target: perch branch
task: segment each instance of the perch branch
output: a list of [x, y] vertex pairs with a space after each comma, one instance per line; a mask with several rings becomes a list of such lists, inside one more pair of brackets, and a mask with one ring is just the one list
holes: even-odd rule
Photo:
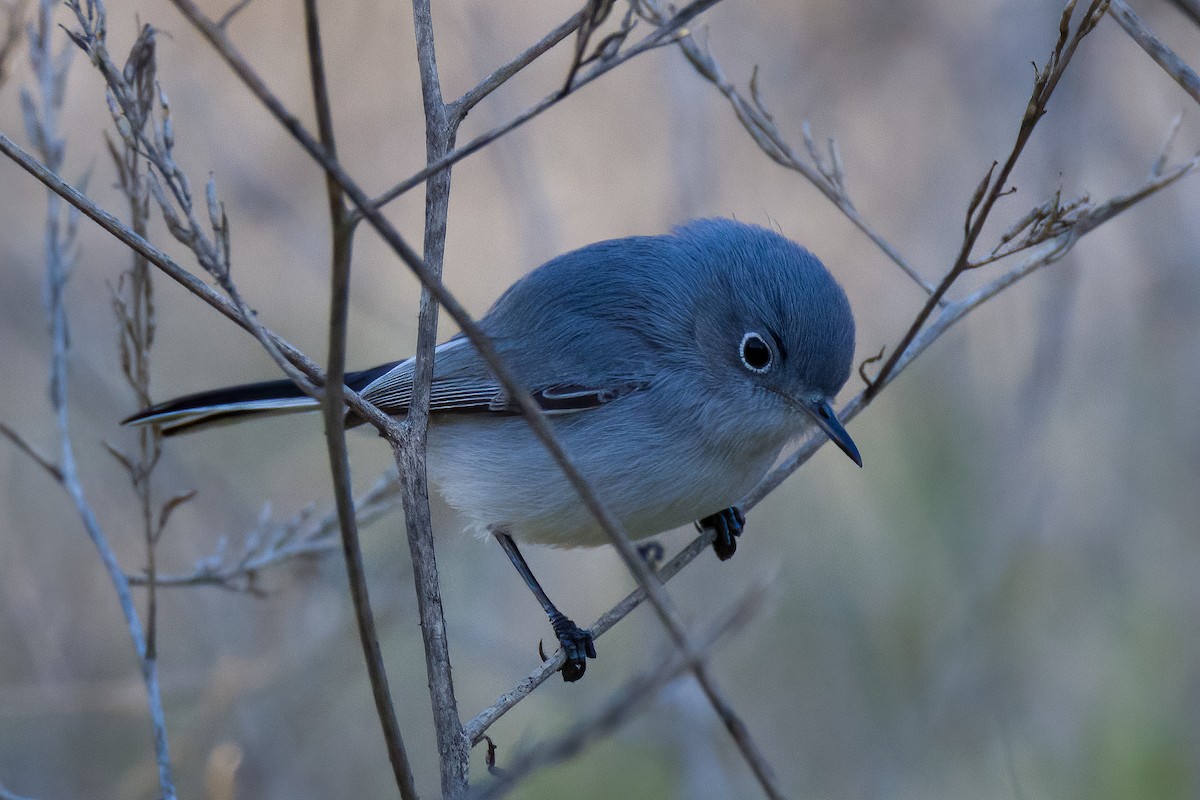
[[[676, 649], [664, 655], [660, 664], [630, 679], [607, 700], [600, 709], [577, 722], [561, 735], [531, 748], [498, 774], [496, 780], [474, 796], [479, 800], [492, 800], [506, 795], [522, 780], [537, 770], [560, 763], [580, 753], [585, 747], [610, 735], [634, 716], [666, 685], [697, 665]], [[704, 653], [730, 633], [744, 629], [762, 608], [766, 594], [765, 586], [757, 586], [750, 589], [730, 607], [719, 614], [715, 623], [695, 638], [699, 653]]]

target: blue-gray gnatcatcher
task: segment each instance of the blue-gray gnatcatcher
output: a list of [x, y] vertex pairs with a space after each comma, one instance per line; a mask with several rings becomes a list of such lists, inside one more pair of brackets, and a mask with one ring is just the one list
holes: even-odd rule
[[[732, 556], [745, 519], [736, 503], [762, 478], [788, 442], [814, 423], [861, 467], [859, 452], [829, 404], [850, 376], [856, 326], [845, 294], [816, 256], [773, 231], [725, 219], [695, 221], [663, 236], [632, 237], [593, 244], [554, 259], [515, 283], [479, 323], [514, 374], [553, 419], [555, 431], [582, 474], [633, 537], [642, 538], [694, 521], [717, 532], [714, 548], [722, 561]], [[513, 539], [566, 547], [598, 545], [609, 541], [469, 342], [461, 334], [436, 347], [428, 453], [429, 474], [450, 505], [462, 512], [477, 533], [494, 535], [544, 607], [567, 656], [563, 679], [578, 680], [595, 651], [591, 636], [558, 611], [528, 569]], [[140, 412], [125, 422], [160, 424], [165, 435], [251, 417], [315, 409], [318, 404], [286, 380], [219, 389], [168, 401]], [[412, 359], [346, 375], [346, 384], [388, 414], [404, 415], [412, 393]]]

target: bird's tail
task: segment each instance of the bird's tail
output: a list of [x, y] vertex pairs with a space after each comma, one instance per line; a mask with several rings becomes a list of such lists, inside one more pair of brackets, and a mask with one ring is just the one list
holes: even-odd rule
[[[164, 437], [242, 421], [255, 418], [317, 410], [320, 402], [304, 394], [292, 381], [280, 380], [234, 386], [179, 397], [144, 409], [122, 421], [126, 425], [160, 424]], [[395, 366], [399, 361], [363, 371], [345, 374], [345, 385], [357, 392]]]

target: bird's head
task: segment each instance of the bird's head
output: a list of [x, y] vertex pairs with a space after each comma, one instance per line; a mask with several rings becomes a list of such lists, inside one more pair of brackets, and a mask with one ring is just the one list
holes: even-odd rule
[[851, 374], [856, 326], [846, 294], [815, 255], [773, 231], [724, 219], [698, 221], [675, 231], [687, 244], [705, 276], [694, 307], [695, 335], [707, 384], [723, 397], [741, 405], [755, 420], [740, 420], [748, 432], [756, 428], [777, 429], [790, 436], [812, 421], [857, 464], [863, 464], [857, 448], [830, 405]]

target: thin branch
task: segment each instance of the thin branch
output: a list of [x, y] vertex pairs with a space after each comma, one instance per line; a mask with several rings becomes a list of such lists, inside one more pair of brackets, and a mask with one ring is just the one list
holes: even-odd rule
[[[417, 796], [413, 773], [396, 715], [369, 597], [351, 485], [351, 471], [345, 435], [344, 383], [353, 231], [346, 223], [346, 209], [340, 185], [327, 173], [326, 182], [332, 244], [330, 278], [331, 283], [326, 382], [321, 407], [343, 553], [358, 632], [374, 700], [394, 777], [403, 800], [414, 800]], [[304, 0], [304, 10], [311, 83], [321, 144], [336, 159], [336, 150], [333, 117], [327, 83], [316, 0]]]
[[214, 177], [210, 175], [205, 191], [207, 226], [199, 220], [190, 182], [174, 158], [174, 135], [167, 95], [155, 79], [156, 31], [150, 24], [143, 26], [123, 69], [117, 67], [107, 48], [107, 17], [103, 3], [98, 0], [89, 0], [86, 10], [79, 0], [68, 0], [67, 5], [74, 13], [80, 30], [67, 32], [77, 46], [84, 51], [106, 81], [110, 111], [119, 134], [129, 147], [142, 154], [154, 169], [148, 174], [150, 188], [161, 210], [168, 229], [176, 239], [192, 250], [202, 268], [210, 274], [251, 324], [250, 331], [289, 378], [306, 393], [316, 395], [316, 387], [283, 355], [255, 321], [255, 316], [241, 297], [231, 277], [230, 231], [222, 204], [218, 202]]
[[[57, 174], [17, 145], [6, 134], [0, 133], [0, 153], [8, 157], [128, 247], [144, 257], [169, 276], [248, 332], [266, 339], [317, 386], [323, 384], [323, 372], [317, 364], [277, 334], [266, 328], [252, 316], [248, 318], [240, 308], [131, 229], [114, 216], [97, 205], [76, 188], [61, 179]], [[356, 392], [345, 389], [345, 400], [355, 413], [382, 432], [399, 430], [399, 424], [360, 397]]]
[[[478, 800], [504, 797], [522, 780], [538, 770], [564, 761], [580, 753], [585, 747], [610, 735], [636, 715], [663, 687], [701, 662], [690, 660], [674, 648], [662, 658], [659, 664], [632, 678], [610, 696], [600, 709], [577, 722], [561, 735], [529, 749], [525, 754], [518, 756], [510, 766], [494, 772], [496, 780], [474, 796]], [[765, 587], [757, 586], [750, 589], [729, 608], [719, 614], [716, 622], [696, 638], [699, 653], [705, 652], [730, 633], [744, 629], [762, 608], [766, 594]]]
[[1076, 0], [1069, 0], [1060, 18], [1058, 39], [1045, 66], [1035, 72], [1034, 86], [1010, 153], [997, 174], [993, 165], [977, 189], [968, 209], [962, 245], [953, 265], [918, 314], [899, 344], [882, 366], [875, 381], [866, 388], [866, 395], [871, 397], [896, 368], [906, 351], [950, 288], [964, 272], [976, 266], [970, 260], [971, 253], [996, 202], [1009, 193], [1008, 179], [1039, 121], [1045, 114], [1049, 100], [1082, 40], [1093, 30], [1107, 8], [1108, 0], [1092, 0], [1072, 36], [1070, 28]]
[[1196, 102], [1200, 103], [1200, 76], [1180, 57], [1149, 29], [1124, 0], [1110, 0], [1108, 12], [1137, 44], [1143, 48], [1159, 66], [1179, 84]]
[[[160, 587], [181, 587], [209, 585], [232, 591], [257, 591], [258, 576], [265, 570], [291, 560], [316, 557], [340, 547], [340, 525], [336, 508], [317, 518], [314, 506], [309, 506], [282, 522], [272, 523], [267, 512], [256, 528], [243, 537], [245, 541], [242, 551], [236, 559], [226, 561], [224, 539], [217, 552], [199, 562], [190, 574], [159, 575], [157, 581]], [[397, 507], [400, 488], [396, 474], [384, 473], [372, 488], [354, 501], [358, 526], [365, 527]], [[148, 579], [143, 575], [130, 575], [129, 579], [132, 585], [144, 585]]]
[[[456, 798], [467, 792], [470, 749], [464, 736], [455, 695], [433, 535], [426, 464], [426, 447], [439, 308], [428, 284], [423, 282], [418, 311], [418, 334], [413, 373], [413, 390], [405, 420], [405, 438], [391, 442], [402, 481], [406, 531], [411, 555], [440, 764], [440, 784], [443, 797]], [[434, 161], [453, 147], [458, 119], [451, 115], [443, 99], [437, 63], [434, 28], [429, 0], [413, 0], [412, 7], [425, 122], [427, 161]], [[423, 267], [435, 281], [441, 279], [449, 210], [451, 170], [443, 170], [427, 183], [423, 243]]]
[[551, 49], [577, 29], [583, 18], [583, 12], [577, 12], [513, 59], [493, 72], [477, 85], [463, 94], [461, 97], [447, 105], [447, 110], [456, 127], [477, 104], [542, 55]]
[[865, 234], [911, 279], [929, 295], [935, 290], [890, 242], [868, 225], [851, 202], [844, 185], [844, 170], [834, 139], [829, 142], [829, 163], [825, 163], [812, 139], [806, 123], [802, 130], [812, 166], [792, 148], [778, 128], [771, 114], [765, 107], [759, 94], [756, 72], [751, 81], [751, 98], [747, 99], [725, 75], [719, 64], [707, 49], [701, 47], [691, 33], [678, 37], [677, 44], [699, 75], [714, 85], [729, 101], [738, 119], [760, 148], [776, 163], [805, 177], [857, 227]]
[[[174, 800], [175, 794], [164, 713], [158, 679], [157, 661], [146, 637], [126, 577], [85, 494], [77, 471], [71, 435], [68, 396], [69, 335], [65, 293], [74, 264], [76, 231], [73, 211], [64, 220], [61, 196], [47, 191], [46, 256], [47, 312], [51, 327], [50, 396], [60, 438], [59, 468], [61, 484], [71, 498], [113, 586], [137, 657], [147, 696], [160, 789], [165, 800]], [[26, 92], [21, 93], [26, 125], [51, 170], [58, 170], [64, 161], [65, 143], [58, 127], [70, 55], [53, 56], [52, 45], [54, 0], [43, 0], [39, 4], [37, 25], [31, 29], [29, 45], [31, 61], [39, 83], [40, 105]], [[63, 54], [73, 52], [68, 45]]]
[[[587, 55], [588, 47], [592, 36], [608, 17], [615, 4], [615, 0], [585, 0], [585, 4], [581, 13], [582, 17], [577, 29], [575, 49], [562, 92], [569, 92], [575, 77], [581, 68], [590, 60]], [[629, 11], [631, 15], [636, 4], [631, 1]]]
[[[119, 276], [116, 286], [110, 288], [112, 306], [118, 325], [118, 347], [123, 375], [134, 396], [137, 408], [151, 405], [150, 380], [150, 355], [156, 328], [150, 265], [141, 255], [131, 252], [131, 266]], [[194, 493], [183, 493], [168, 501], [158, 510], [157, 521], [153, 504], [152, 476], [161, 454], [161, 432], [157, 426], [143, 426], [136, 432], [137, 454], [132, 456], [107, 445], [110, 452], [127, 471], [140, 507], [143, 537], [146, 548], [148, 589], [146, 603], [147, 651], [152, 659], [157, 653], [157, 545], [172, 510]], [[121, 137], [120, 146], [106, 135], [106, 143], [118, 177], [119, 185], [129, 204], [131, 228], [140, 236], [147, 236], [150, 214], [149, 184], [141, 155], [129, 137]], [[145, 90], [155, 84], [155, 63], [151, 52], [150, 57], [130, 58], [126, 72], [127, 81]], [[146, 53], [146, 44], [140, 41], [134, 48], [135, 53]], [[144, 128], [147, 120], [143, 117], [130, 123]]]
[[229, 8], [217, 21], [218, 26], [222, 28], [227, 27], [232, 20], [252, 2], [252, 0], [238, 0], [234, 5]]
[[[370, 202], [371, 210], [376, 210], [429, 179], [433, 175], [453, 165], [544, 112], [597, 78], [638, 55], [661, 46], [681, 28], [689, 23], [697, 16], [716, 4], [720, 0], [693, 0], [666, 22], [633, 46], [609, 58], [599, 61], [589, 70], [579, 75], [568, 89], [555, 91], [507, 122], [500, 125], [447, 153], [407, 179], [399, 183]], [[361, 207], [354, 217], [355, 221], [366, 214], [365, 208]], [[172, 0], [177, 3], [191, 0]]]
[[20, 434], [6, 424], [0, 422], [0, 434], [7, 438], [20, 450], [27, 455], [40, 467], [47, 472], [59, 483], [63, 483], [63, 475], [61, 470], [46, 456], [30, 443]]

